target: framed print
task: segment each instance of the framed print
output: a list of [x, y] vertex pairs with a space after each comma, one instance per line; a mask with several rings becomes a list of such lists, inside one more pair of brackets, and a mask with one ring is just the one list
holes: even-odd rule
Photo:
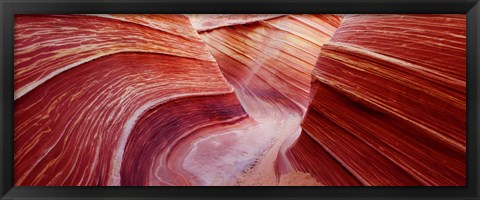
[[212, 198], [229, 199], [313, 199], [324, 198], [367, 199], [374, 198], [397, 199], [478, 199], [478, 94], [479, 1], [341, 1], [287, 0], [231, 1], [227, 0], [139, 1], [18, 1], [1, 1], [2, 24], [1, 113], [1, 199], [75, 199], [118, 198], [149, 199], [208, 199]]

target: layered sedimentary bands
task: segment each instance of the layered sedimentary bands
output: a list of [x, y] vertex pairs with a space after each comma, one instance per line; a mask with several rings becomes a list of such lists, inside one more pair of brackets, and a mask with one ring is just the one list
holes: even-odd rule
[[346, 169], [363, 185], [466, 185], [466, 144], [465, 45], [465, 16], [461, 15], [434, 16], [410, 15], [347, 15], [329, 43], [323, 46], [312, 75], [311, 104], [302, 124], [304, 135], [288, 153], [296, 168], [312, 174], [322, 182], [325, 170], [318, 170], [326, 162], [303, 162], [311, 159], [304, 154], [306, 147], [312, 143], [318, 144]]
[[15, 93], [14, 176], [16, 185], [29, 186], [164, 185], [341, 185], [466, 185], [465, 103], [465, 15], [216, 15], [15, 15]]

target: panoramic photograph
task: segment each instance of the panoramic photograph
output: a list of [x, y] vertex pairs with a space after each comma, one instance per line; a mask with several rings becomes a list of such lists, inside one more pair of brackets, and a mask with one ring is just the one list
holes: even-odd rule
[[36, 15], [16, 14], [14, 18], [14, 186], [466, 186], [466, 16], [459, 14], [231, 14], [96, 14]]

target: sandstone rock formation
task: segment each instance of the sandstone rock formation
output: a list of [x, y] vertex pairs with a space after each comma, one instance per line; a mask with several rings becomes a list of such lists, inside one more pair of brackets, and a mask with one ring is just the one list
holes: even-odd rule
[[400, 186], [436, 185], [447, 186], [466, 185], [466, 84], [465, 15], [160, 15], [116, 15], [15, 15], [15, 48], [14, 177], [16, 186], [97, 186], [112, 185], [135, 186], [221, 185]]

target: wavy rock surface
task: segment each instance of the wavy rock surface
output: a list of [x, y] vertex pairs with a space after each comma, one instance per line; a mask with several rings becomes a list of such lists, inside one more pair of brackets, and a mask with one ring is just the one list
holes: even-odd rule
[[[216, 126], [245, 118], [246, 114], [233, 92], [233, 88], [226, 82], [217, 65], [185, 16], [177, 15], [149, 16], [81, 16], [77, 15], [61, 16], [35, 16], [21, 15], [16, 17], [15, 58], [15, 91], [18, 98], [15, 102], [15, 185], [22, 185], [184, 185], [192, 184], [183, 180], [186, 175], [173, 176], [169, 174], [167, 163], [177, 163], [175, 157], [165, 161], [174, 146], [187, 142], [187, 136], [209, 126]], [[170, 23], [164, 25], [167, 18]]]
[[[15, 99], [19, 98], [51, 78], [67, 70], [92, 60], [117, 53], [130, 52], [160, 53], [174, 56], [196, 58], [202, 60], [212, 61], [211, 55], [205, 52], [204, 45], [199, 39], [191, 39], [198, 37], [196, 32], [191, 27], [189, 21], [184, 16], [154, 15], [139, 16], [117, 15], [86, 16], [72, 15], [46, 15], [38, 16], [19, 15], [15, 20], [15, 58], [14, 81]], [[198, 46], [192, 49], [191, 46]]]
[[289, 151], [295, 166], [302, 171], [314, 174], [319, 181], [331, 180], [316, 169], [323, 162], [304, 153], [315, 143], [325, 150], [364, 185], [465, 185], [466, 181], [466, 135], [465, 54], [465, 15], [347, 15], [329, 43], [323, 46], [313, 74], [310, 106], [302, 125], [304, 135]]

